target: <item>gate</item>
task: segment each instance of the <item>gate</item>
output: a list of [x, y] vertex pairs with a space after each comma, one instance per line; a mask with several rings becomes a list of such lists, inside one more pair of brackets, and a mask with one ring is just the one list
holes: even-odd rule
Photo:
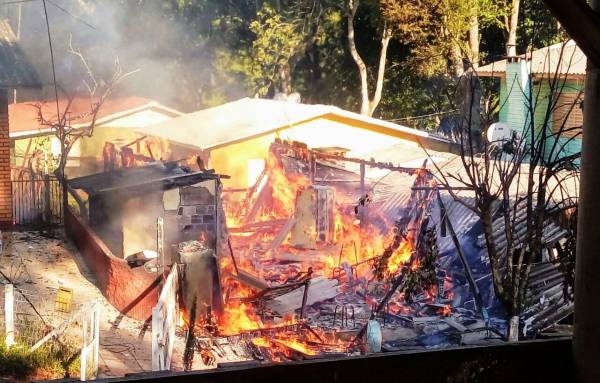
[[177, 304], [177, 291], [178, 279], [177, 264], [174, 264], [171, 268], [170, 274], [167, 278], [157, 303], [152, 312], [152, 371], [170, 370], [171, 358], [175, 336], [175, 329], [177, 322], [178, 315]]
[[50, 226], [62, 224], [62, 188], [59, 181], [55, 176], [46, 175], [48, 174], [25, 179], [13, 180], [12, 185], [13, 207], [13, 216], [14, 224], [18, 226]]

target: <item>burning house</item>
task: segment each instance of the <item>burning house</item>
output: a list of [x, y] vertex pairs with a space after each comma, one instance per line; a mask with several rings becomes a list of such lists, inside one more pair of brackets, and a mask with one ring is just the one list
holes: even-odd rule
[[[302, 143], [276, 140], [270, 146], [267, 166], [240, 202], [229, 204], [224, 194], [229, 234], [229, 251], [219, 259], [224, 308], [222, 314], [201, 310], [194, 319], [195, 345], [205, 366], [248, 359], [274, 362], [363, 352], [421, 349], [502, 342], [509, 321], [494, 292], [486, 249], [481, 240], [480, 220], [437, 187], [432, 173], [424, 166], [411, 168], [312, 150]], [[527, 294], [529, 298], [520, 329], [522, 337], [530, 337], [572, 313], [572, 303], [563, 293], [567, 285], [559, 265], [546, 258], [533, 266]], [[548, 220], [542, 237], [548, 258], [569, 234], [558, 222]], [[371, 176], [381, 170], [396, 174], [393, 183]], [[502, 240], [502, 222], [498, 221], [498, 241]], [[343, 164], [359, 165], [355, 172]], [[523, 215], [514, 225], [525, 225]]]
[[[71, 180], [70, 187], [79, 191], [88, 206], [79, 207], [82, 217], [72, 220], [94, 232], [108, 249], [110, 261], [119, 263], [119, 273], [107, 272], [118, 267], [94, 268], [103, 280], [109, 300], [129, 316], [132, 301], [139, 316], [148, 315], [148, 306], [154, 305], [168, 267], [184, 275], [177, 290], [179, 306], [178, 324], [183, 326], [188, 368], [209, 368], [221, 363], [257, 360], [267, 363], [374, 352], [502, 343], [510, 321], [496, 295], [480, 219], [437, 183], [434, 172], [441, 167], [459, 172], [460, 158], [452, 154], [434, 151], [447, 144], [443, 139], [419, 136], [411, 130], [379, 133], [363, 127], [343, 129], [365, 129], [364, 144], [325, 137], [310, 144], [280, 138], [286, 134], [313, 132], [315, 120], [327, 125], [331, 122], [318, 105], [318, 114], [285, 127], [233, 134], [230, 129], [210, 134], [229, 136], [211, 148], [182, 143], [181, 131], [161, 129], [165, 137], [158, 139], [164, 155], [183, 154], [183, 160], [136, 167], [127, 166]], [[544, 258], [532, 266], [526, 306], [518, 327], [522, 337], [529, 338], [572, 314], [573, 305], [566, 292], [570, 288], [560, 264], [554, 261], [570, 233], [559, 221], [548, 218], [542, 238]], [[204, 164], [235, 172], [228, 188], [221, 188], [221, 177]], [[514, 223], [517, 244], [525, 238], [526, 215], [519, 215]], [[123, 281], [139, 284], [132, 295], [123, 298]], [[494, 223], [497, 244], [503, 242], [502, 219]], [[149, 150], [158, 148], [156, 138], [146, 131]], [[168, 369], [171, 350], [161, 356], [162, 369]], [[195, 154], [198, 172], [178, 163], [189, 163]], [[469, 190], [457, 189], [468, 202]], [[137, 296], [151, 290], [154, 295]], [[195, 351], [201, 356], [193, 362]], [[419, 144], [429, 148], [425, 153]]]
[[393, 162], [407, 162], [419, 159], [421, 164], [426, 156], [420, 146], [439, 152], [457, 152], [458, 147], [446, 139], [421, 131], [378, 119], [370, 118], [329, 105], [312, 105], [273, 100], [244, 98], [227, 104], [199, 111], [139, 129], [140, 137], [148, 137], [145, 141], [153, 150], [156, 158], [175, 160], [201, 153], [204, 163], [218, 172], [232, 176], [223, 182], [226, 188], [244, 189], [252, 186], [264, 168], [268, 158], [270, 145], [275, 138], [302, 142], [313, 148], [331, 148], [334, 152], [345, 151], [350, 156], [370, 159], [372, 153], [397, 145], [402, 148], [400, 157], [396, 156]]

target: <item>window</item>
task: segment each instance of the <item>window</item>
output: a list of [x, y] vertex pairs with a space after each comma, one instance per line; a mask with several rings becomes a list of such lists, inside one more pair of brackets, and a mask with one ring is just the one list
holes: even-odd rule
[[552, 132], [557, 134], [562, 130], [561, 136], [566, 137], [572, 137], [580, 133], [583, 122], [583, 111], [582, 107], [583, 103], [583, 94], [580, 92], [571, 92], [569, 93], [555, 93], [556, 104], [552, 113], [553, 120], [552, 123]]

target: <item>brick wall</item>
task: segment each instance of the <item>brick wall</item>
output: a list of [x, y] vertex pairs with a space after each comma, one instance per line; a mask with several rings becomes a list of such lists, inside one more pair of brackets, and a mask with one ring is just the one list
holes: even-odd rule
[[10, 144], [9, 135], [8, 112], [8, 96], [6, 90], [0, 88], [0, 227], [6, 227], [12, 225], [13, 218], [12, 215], [12, 189], [10, 163]]
[[91, 228], [69, 209], [65, 209], [65, 229], [68, 235], [73, 241], [81, 253], [87, 266], [95, 276], [99, 288], [108, 301], [123, 314], [129, 317], [140, 320], [147, 320], [151, 315], [152, 309], [157, 302], [160, 291], [160, 279], [157, 275], [146, 272], [143, 267], [131, 269], [125, 260], [114, 256], [110, 250]]

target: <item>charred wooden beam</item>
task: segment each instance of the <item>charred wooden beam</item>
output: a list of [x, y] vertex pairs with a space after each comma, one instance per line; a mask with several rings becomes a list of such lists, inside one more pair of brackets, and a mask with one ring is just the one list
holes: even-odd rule
[[438, 189], [437, 194], [437, 198], [439, 206], [442, 212], [442, 216], [446, 217], [444, 221], [448, 228], [454, 245], [457, 251], [457, 253], [464, 267], [468, 282], [474, 296], [476, 304], [484, 319], [488, 320], [488, 314], [483, 304], [480, 292], [473, 276], [472, 271], [464, 253], [462, 247], [454, 229], [450, 219], [447, 216], [447, 211]]

